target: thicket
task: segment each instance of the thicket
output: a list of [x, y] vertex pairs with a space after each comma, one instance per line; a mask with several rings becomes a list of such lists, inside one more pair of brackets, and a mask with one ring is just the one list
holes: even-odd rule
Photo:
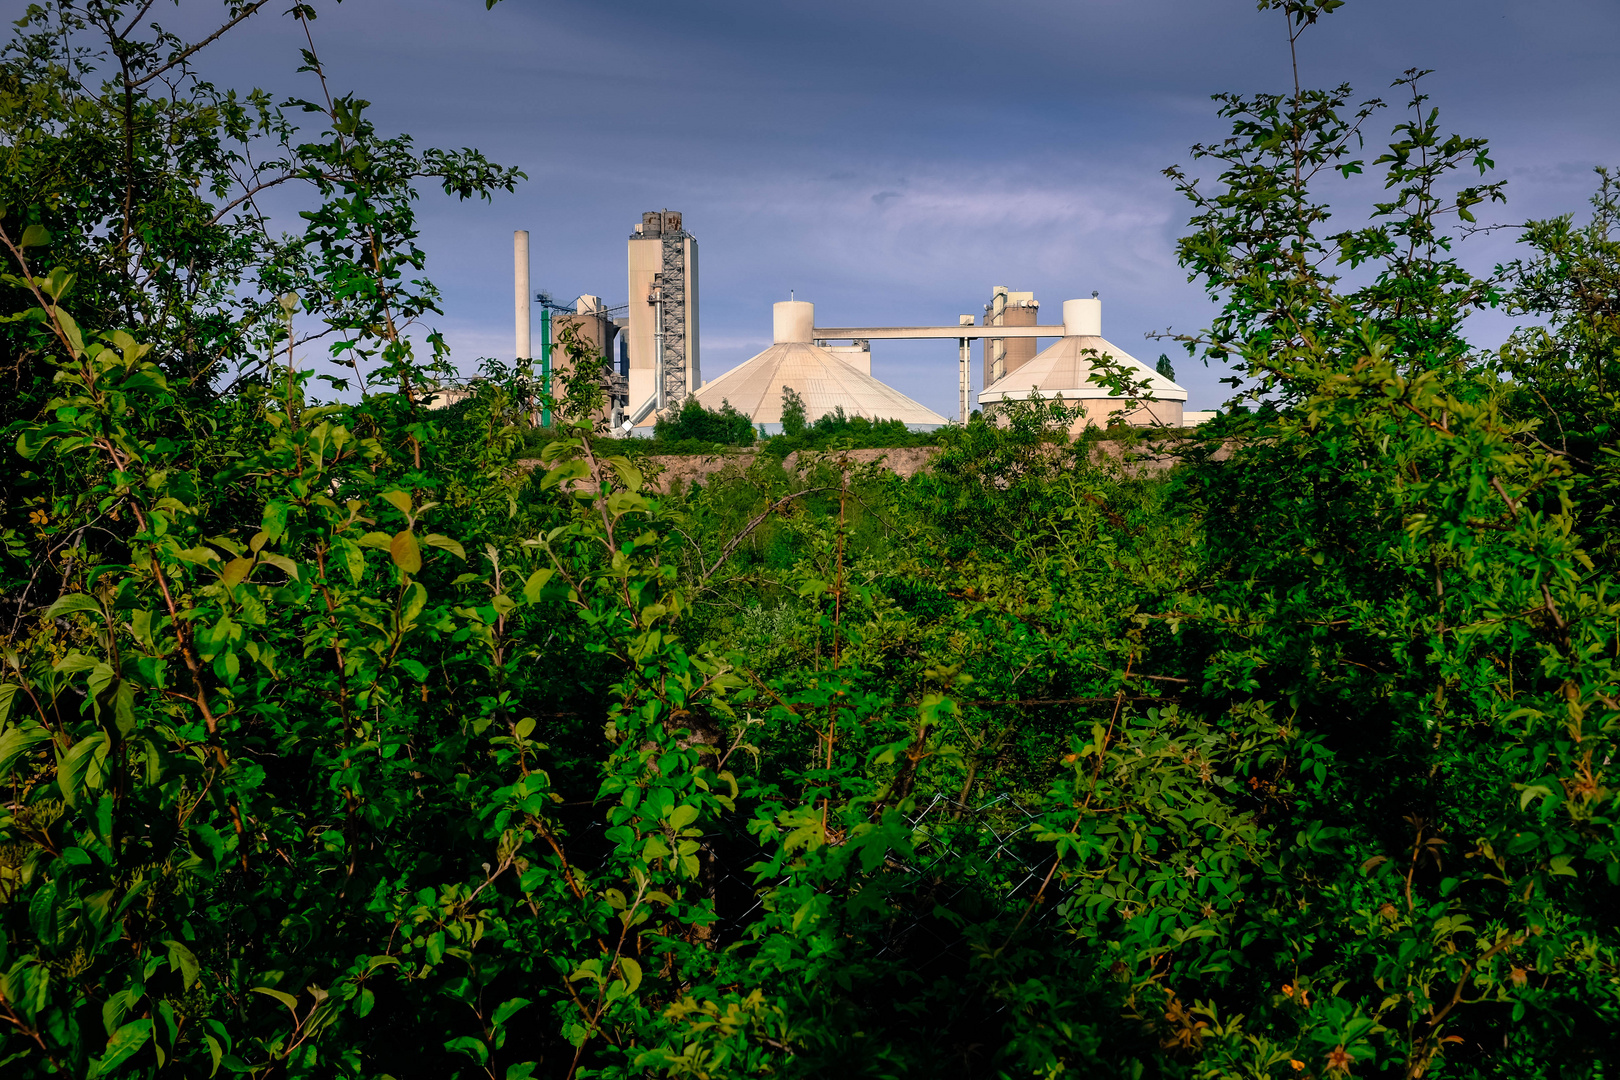
[[752, 446], [755, 440], [756, 433], [749, 417], [739, 412], [726, 400], [719, 409], [707, 409], [694, 397], [689, 397], [680, 409], [667, 418], [660, 416], [655, 423], [655, 441], [672, 443], [689, 441], [722, 446]]
[[[215, 89], [189, 71], [196, 47], [145, 26], [142, 5], [58, 3], [33, 8], [0, 58], [7, 458], [0, 566], [0, 1064], [9, 1076], [491, 1077], [648, 1076], [1587, 1077], [1615, 1070], [1620, 880], [1614, 780], [1620, 620], [1613, 584], [1620, 320], [1620, 185], [1603, 172], [1591, 219], [1529, 223], [1523, 259], [1480, 278], [1450, 255], [1452, 220], [1499, 196], [1484, 141], [1446, 134], [1409, 72], [1393, 135], [1369, 165], [1360, 139], [1384, 107], [1340, 89], [1217, 99], [1231, 133], [1170, 175], [1194, 206], [1180, 258], [1221, 310], [1188, 351], [1232, 365], [1252, 405], [1161, 481], [1102, 466], [1045, 402], [942, 433], [934, 469], [907, 482], [830, 452], [801, 475], [766, 463], [686, 496], [662, 496], [588, 424], [595, 386], [569, 385], [542, 471], [511, 470], [523, 389], [495, 372], [453, 417], [423, 407], [441, 347], [419, 359], [407, 327], [433, 310], [411, 214], [422, 181], [469, 198], [520, 179], [472, 152], [424, 151], [374, 130], [353, 96], [288, 103]], [[1332, 179], [1380, 168], [1387, 194], [1354, 229], [1329, 227]], [[275, 237], [251, 197], [268, 186], [305, 186], [304, 233]], [[1486, 353], [1461, 336], [1467, 314], [1496, 304], [1534, 323]], [[320, 343], [349, 368], [346, 397], [322, 402], [297, 351]], [[1296, 37], [1337, 1], [1273, 3]], [[325, 86], [307, 5], [309, 79]]]
[[[594, 444], [602, 453], [627, 456], [645, 467], [645, 458], [663, 455], [716, 455], [756, 446], [779, 462], [798, 451], [823, 453], [836, 450], [930, 446], [939, 444], [936, 432], [911, 431], [902, 420], [847, 416], [841, 406], [813, 421], [807, 421], [803, 402], [790, 387], [783, 392], [783, 431], [769, 436], [757, 433], [749, 418], [724, 401], [719, 409], [709, 409], [691, 397], [670, 417], [657, 419], [652, 438], [596, 435]], [[479, 418], [493, 414], [517, 422], [516, 404], [523, 396], [516, 388], [522, 380], [481, 379], [474, 394], [450, 407], [438, 421], [451, 438], [461, 433], [477, 432], [479, 437], [486, 437], [488, 425]], [[571, 428], [530, 428], [512, 440], [517, 456], [532, 458], [544, 453], [545, 446], [569, 435]]]
[[899, 419], [872, 419], [860, 416], [848, 416], [841, 405], [814, 420], [809, 420], [803, 402], [791, 388], [785, 388], [783, 396], [781, 432], [766, 439], [763, 445], [764, 451], [780, 460], [797, 451], [825, 451], [836, 449], [896, 448], [936, 445], [939, 439], [934, 432], [912, 431]]

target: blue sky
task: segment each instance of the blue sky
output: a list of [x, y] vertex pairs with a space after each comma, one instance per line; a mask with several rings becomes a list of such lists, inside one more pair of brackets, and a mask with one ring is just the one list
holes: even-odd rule
[[[532, 231], [534, 284], [566, 299], [585, 292], [625, 301], [625, 237], [644, 209], [679, 208], [701, 248], [703, 370], [710, 379], [769, 344], [771, 303], [789, 294], [814, 301], [821, 324], [954, 322], [957, 313], [980, 313], [993, 285], [1033, 290], [1054, 323], [1063, 299], [1101, 293], [1106, 337], [1149, 363], [1167, 346], [1144, 338], [1151, 329], [1198, 330], [1211, 318], [1211, 304], [1175, 263], [1174, 246], [1189, 213], [1160, 170], [1189, 160], [1188, 144], [1224, 134], [1209, 94], [1286, 89], [1292, 83], [1283, 18], [1241, 0], [1032, 0], [1015, 6], [958, 0], [827, 0], [816, 5], [695, 1], [682, 4], [506, 0], [487, 13], [473, 0], [354, 0], [321, 10], [314, 36], [336, 87], [371, 99], [380, 125], [414, 133], [422, 145], [473, 146], [530, 174], [518, 192], [481, 205], [427, 197], [423, 212], [430, 273], [446, 295], [442, 327], [462, 364], [511, 351], [510, 241], [514, 227]], [[1303, 37], [1300, 74], [1307, 86], [1352, 82], [1361, 96], [1383, 96], [1405, 68], [1435, 68], [1427, 88], [1449, 128], [1490, 138], [1510, 202], [1486, 209], [1486, 220], [1511, 221], [1584, 210], [1597, 164], [1620, 165], [1620, 4], [1610, 0], [1353, 0]], [[276, 17], [223, 42], [208, 68], [219, 81], [294, 89], [300, 33]], [[873, 373], [945, 415], [956, 413], [954, 342], [875, 344]], [[1222, 401], [1221, 373], [1172, 354], [1195, 409]], [[1470, 239], [1458, 251], [1477, 270], [1514, 255], [1511, 231]], [[1500, 340], [1506, 321], [1487, 315], [1471, 328], [1478, 345]], [[1371, 189], [1345, 190], [1341, 221], [1355, 223]], [[1398, 118], [1392, 108], [1368, 130], [1380, 138]]]

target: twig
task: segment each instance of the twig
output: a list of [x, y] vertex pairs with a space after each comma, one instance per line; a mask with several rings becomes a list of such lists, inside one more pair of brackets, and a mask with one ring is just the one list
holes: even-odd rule
[[125, 84], [132, 89], [141, 86], [183, 62], [192, 55], [209, 45], [240, 23], [254, 14], [268, 2], [268, 0], [257, 0], [242, 10], [232, 19], [206, 38], [171, 55], [167, 62], [141, 78]]

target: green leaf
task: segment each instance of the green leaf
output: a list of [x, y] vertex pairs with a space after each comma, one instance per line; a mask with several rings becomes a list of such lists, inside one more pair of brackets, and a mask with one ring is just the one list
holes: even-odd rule
[[406, 574], [413, 575], [420, 572], [422, 564], [421, 557], [416, 538], [410, 530], [406, 528], [391, 539], [389, 548], [391, 557], [396, 565]]
[[271, 500], [266, 504], [261, 517], [261, 530], [271, 542], [277, 541], [285, 534], [291, 507], [287, 502], [280, 500]]
[[365, 565], [365, 556], [359, 545], [348, 540], [340, 540], [337, 545], [341, 551], [353, 584], [359, 585], [364, 575]]
[[19, 247], [24, 249], [49, 243], [52, 238], [50, 233], [42, 224], [34, 223], [26, 227], [19, 242]]
[[529, 999], [517, 997], [508, 1000], [500, 1005], [493, 1015], [493, 1025], [498, 1027], [504, 1024], [520, 1010], [531, 1003]]
[[424, 608], [428, 598], [427, 590], [418, 582], [413, 582], [404, 590], [401, 615], [401, 626], [407, 626], [414, 622]]
[[559, 486], [584, 477], [589, 474], [589, 468], [584, 461], [577, 459], [571, 459], [549, 470], [543, 478], [541, 484], [542, 490], [550, 490]]
[[181, 975], [183, 989], [189, 989], [199, 981], [200, 965], [196, 957], [187, 946], [177, 940], [168, 940], [164, 943], [168, 946], [168, 955], [171, 971], [178, 970]]
[[134, 701], [135, 685], [128, 679], [117, 679], [111, 697], [115, 725], [121, 737], [128, 738], [135, 729]]
[[1519, 803], [1521, 811], [1525, 809], [1532, 800], [1538, 796], [1549, 797], [1553, 794], [1549, 787], [1542, 785], [1526, 785], [1521, 792]]
[[621, 456], [608, 457], [608, 463], [613, 467], [619, 478], [621, 484], [630, 492], [638, 492], [643, 485], [644, 481], [642, 473], [628, 458]]
[[464, 561], [466, 557], [464, 548], [460, 543], [448, 537], [438, 534], [429, 533], [422, 537], [422, 542], [430, 547], [446, 550]]
[[127, 392], [140, 391], [159, 391], [168, 389], [166, 380], [160, 371], [153, 370], [142, 370], [131, 375], [120, 384], [120, 390]]
[[670, 825], [677, 830], [686, 828], [698, 819], [700, 812], [698, 807], [690, 804], [682, 804], [674, 808], [669, 817]]
[[481, 1066], [488, 1063], [488, 1049], [482, 1040], [469, 1036], [461, 1036], [444, 1042], [445, 1049], [454, 1052], [465, 1054], [473, 1059]]
[[617, 491], [610, 494], [607, 499], [608, 511], [615, 517], [634, 511], [646, 511], [651, 505], [646, 498], [636, 493], [627, 491]]
[[[67, 339], [74, 356], [79, 357], [85, 353], [82, 334], [75, 320], [65, 311], [56, 307], [52, 312], [52, 317]], [[73, 275], [65, 274], [58, 286], [61, 292], [65, 292], [72, 285]], [[52, 294], [54, 299], [59, 299], [59, 294]], [[56, 277], [57, 272], [53, 271], [52, 278]]]
[[297, 1002], [295, 997], [284, 992], [268, 987], [253, 987], [252, 992], [261, 994], [271, 997], [280, 1002], [296, 1015], [297, 1009]]
[[109, 995], [102, 1007], [102, 1016], [104, 1027], [110, 1040], [124, 1022], [125, 1018], [135, 1005], [145, 995], [139, 987], [127, 987]]
[[382, 497], [407, 517], [411, 514], [412, 502], [408, 493], [398, 490], [394, 490], [382, 493]]
[[107, 735], [99, 731], [82, 739], [64, 756], [59, 757], [57, 773], [58, 785], [69, 807], [77, 807], [79, 794], [86, 784], [86, 777], [90, 764], [97, 752], [106, 750]]
[[103, 612], [100, 605], [93, 597], [83, 593], [73, 593], [62, 596], [46, 610], [43, 617], [47, 620], [74, 613], [93, 613], [99, 615]]
[[522, 595], [528, 603], [533, 604], [538, 602], [542, 589], [555, 573], [553, 569], [548, 568], [535, 571], [527, 580], [522, 590]]
[[275, 567], [285, 573], [289, 579], [295, 581], [299, 580], [300, 576], [297, 565], [292, 559], [266, 550], [258, 554], [259, 561]]
[[8, 777], [18, 759], [35, 746], [50, 739], [50, 733], [35, 721], [28, 720], [6, 731], [0, 738], [0, 780]]
[[132, 364], [152, 349], [152, 345], [141, 345], [127, 331], [116, 329], [104, 336], [122, 355], [126, 364]]
[[643, 975], [642, 970], [638, 962], [627, 956], [621, 956], [618, 962], [619, 968], [625, 980], [627, 991], [633, 993], [641, 983]]
[[140, 1019], [122, 1025], [109, 1040], [103, 1054], [92, 1063], [89, 1074], [92, 1078], [108, 1074], [140, 1050], [151, 1036], [153, 1021], [149, 1019]]

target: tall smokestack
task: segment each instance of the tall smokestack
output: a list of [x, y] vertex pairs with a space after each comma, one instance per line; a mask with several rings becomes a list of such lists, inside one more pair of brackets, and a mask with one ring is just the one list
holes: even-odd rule
[[515, 314], [515, 357], [519, 360], [531, 360], [532, 353], [530, 319], [531, 304], [530, 277], [529, 234], [527, 230], [514, 230], [514, 292]]

